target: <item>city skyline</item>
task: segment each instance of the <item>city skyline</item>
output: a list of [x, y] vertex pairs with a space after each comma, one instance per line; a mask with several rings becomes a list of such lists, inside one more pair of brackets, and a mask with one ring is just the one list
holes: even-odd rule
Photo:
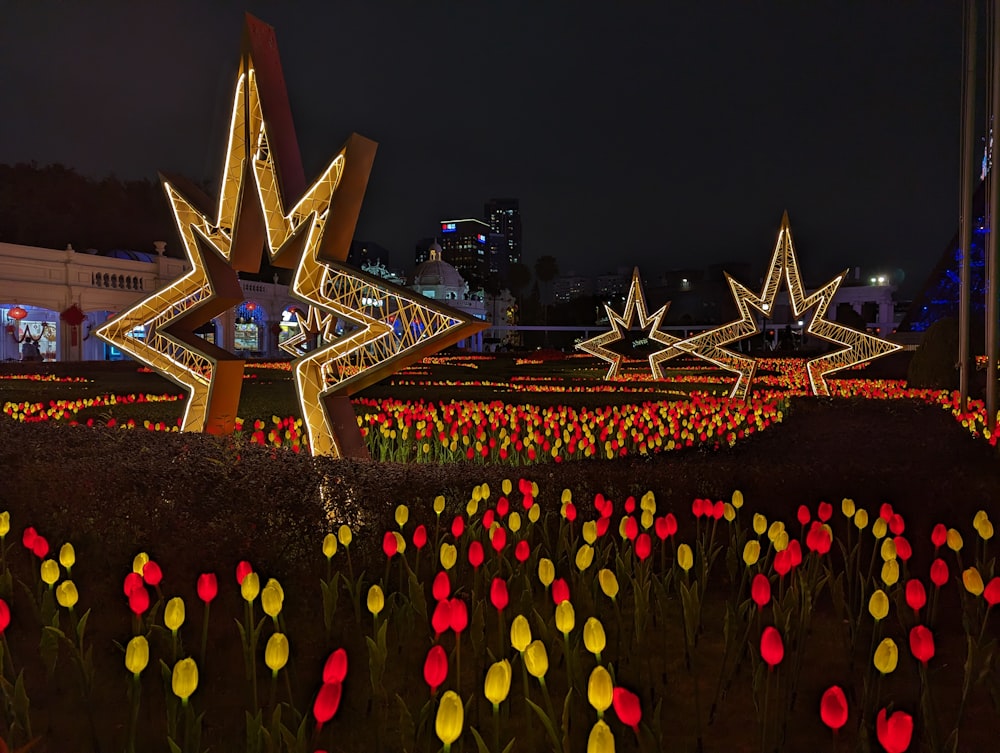
[[[158, 170], [181, 173], [197, 180], [216, 175], [244, 9], [274, 26], [307, 176], [312, 177], [353, 130], [380, 143], [356, 235], [386, 247], [400, 260], [445, 217], [479, 217], [490, 197], [517, 197], [521, 208], [524, 262], [554, 255], [563, 273], [596, 274], [638, 265], [650, 278], [666, 270], [733, 261], [759, 265], [765, 262], [787, 209], [806, 278], [821, 278], [853, 266], [878, 266], [891, 275], [903, 270], [910, 290], [920, 287], [957, 228], [962, 8], [927, 2], [897, 8], [765, 3], [728, 8], [624, 8], [585, 2], [566, 9], [525, 3], [419, 6], [391, 2], [336, 6], [178, 2], [155, 9], [108, 2], [52, 10], [36, 3], [14, 7], [0, 33], [0, 71], [0, 100], [8, 104], [0, 126], [0, 162], [61, 163], [93, 177], [155, 178]], [[468, 39], [482, 39], [471, 53]]]

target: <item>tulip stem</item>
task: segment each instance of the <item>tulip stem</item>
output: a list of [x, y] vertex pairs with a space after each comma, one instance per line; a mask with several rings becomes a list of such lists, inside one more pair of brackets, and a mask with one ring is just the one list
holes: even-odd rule
[[761, 725], [761, 742], [760, 747], [761, 753], [766, 753], [767, 728], [768, 720], [768, 707], [769, 699], [770, 679], [772, 671], [769, 666], [768, 672], [765, 678], [765, 690], [763, 706], [763, 711]]
[[499, 707], [497, 703], [492, 704], [493, 708], [494, 736], [494, 749], [495, 753], [500, 753], [501, 750], [500, 745], [500, 730]]
[[200, 659], [203, 673], [205, 671], [207, 646], [209, 625], [210, 607], [210, 602], [205, 602], [201, 643]]

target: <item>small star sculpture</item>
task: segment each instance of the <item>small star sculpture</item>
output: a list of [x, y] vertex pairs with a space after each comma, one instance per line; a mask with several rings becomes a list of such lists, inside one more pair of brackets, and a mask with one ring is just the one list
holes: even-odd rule
[[661, 355], [667, 352], [679, 339], [659, 330], [662, 320], [669, 308], [669, 302], [650, 315], [648, 312], [638, 268], [634, 268], [630, 289], [623, 314], [619, 315], [606, 304], [605, 307], [612, 330], [580, 343], [576, 347], [611, 364], [605, 378], [610, 380], [618, 375], [625, 356], [608, 347], [614, 343], [627, 341], [628, 333], [636, 322], [639, 329], [646, 331], [649, 340], [667, 346], [649, 355], [648, 359], [653, 377], [659, 379], [663, 376], [659, 364], [663, 360]]

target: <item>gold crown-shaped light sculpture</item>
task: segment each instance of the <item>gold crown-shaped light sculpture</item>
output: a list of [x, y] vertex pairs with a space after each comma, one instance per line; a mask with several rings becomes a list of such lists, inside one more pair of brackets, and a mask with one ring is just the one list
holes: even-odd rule
[[[101, 326], [97, 335], [191, 391], [182, 427], [186, 431], [232, 432], [242, 383], [243, 361], [194, 335], [194, 329], [243, 300], [236, 271], [259, 271], [264, 245], [274, 265], [295, 269], [291, 294], [311, 307], [306, 320], [317, 325], [318, 347], [301, 351], [293, 366], [300, 405], [313, 454], [368, 457], [348, 396], [410, 363], [481, 330], [485, 325], [406, 290], [358, 273], [344, 265], [360, 210], [377, 145], [354, 133], [318, 179], [306, 187], [272, 27], [246, 15], [242, 51], [217, 211], [210, 215], [203, 195], [174, 178], [163, 181], [193, 271]], [[345, 339], [331, 336], [333, 318], [346, 322], [352, 331]], [[290, 196], [301, 197], [288, 209]]]
[[760, 295], [755, 294], [726, 274], [740, 316], [736, 320], [678, 342], [666, 353], [654, 354], [660, 363], [683, 353], [695, 355], [737, 375], [737, 380], [730, 393], [730, 397], [746, 399], [756, 367], [756, 360], [728, 350], [724, 346], [757, 333], [759, 329], [753, 310], [767, 316], [771, 316], [782, 280], [786, 283], [793, 314], [796, 318], [816, 307], [806, 331], [829, 342], [845, 346], [839, 350], [809, 360], [806, 366], [813, 395], [830, 395], [826, 377], [837, 371], [875, 359], [899, 349], [899, 345], [824, 319], [825, 314], [846, 273], [842, 273], [810, 295], [805, 294], [792, 239], [787, 211], [783, 216], [778, 237]]
[[662, 344], [666, 347], [649, 355], [648, 359], [653, 377], [662, 379], [662, 371], [659, 364], [664, 359], [660, 356], [668, 351], [679, 339], [660, 331], [662, 320], [669, 307], [669, 303], [649, 315], [638, 268], [634, 268], [630, 289], [623, 314], [619, 315], [608, 305], [604, 306], [613, 329], [580, 343], [575, 347], [610, 363], [605, 379], [614, 379], [618, 374], [625, 356], [609, 348], [612, 344], [625, 341], [628, 333], [637, 322], [639, 328], [646, 332], [649, 340]]

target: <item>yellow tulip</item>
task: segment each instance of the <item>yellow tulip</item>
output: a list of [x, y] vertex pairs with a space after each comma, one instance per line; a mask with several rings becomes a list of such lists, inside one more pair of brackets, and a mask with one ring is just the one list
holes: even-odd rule
[[887, 534], [887, 523], [881, 516], [874, 521], [872, 528], [872, 532], [876, 539], [881, 539]]
[[842, 514], [849, 519], [855, 515], [856, 507], [853, 499], [847, 498], [842, 498]]
[[981, 595], [984, 591], [984, 584], [980, 573], [975, 567], [971, 567], [962, 572], [962, 577], [963, 583], [967, 591], [975, 596]]
[[594, 557], [594, 551], [592, 547], [585, 543], [578, 550], [575, 560], [576, 567], [581, 571], [585, 570], [592, 564]]
[[881, 572], [881, 578], [885, 585], [890, 586], [894, 585], [898, 580], [899, 576], [899, 568], [898, 561], [894, 559], [884, 562]]
[[877, 621], [884, 619], [888, 615], [889, 607], [889, 601], [887, 596], [883, 590], [878, 589], [870, 597], [868, 608], [869, 612], [873, 618]]
[[602, 624], [599, 619], [590, 616], [585, 623], [583, 629], [583, 638], [586, 649], [597, 657], [599, 662], [600, 655], [606, 647], [606, 635]]
[[876, 650], [874, 656], [874, 664], [878, 671], [884, 675], [894, 671], [898, 662], [898, 648], [893, 639], [887, 637], [881, 641]]
[[392, 534], [396, 542], [397, 554], [401, 554], [405, 552], [406, 546], [406, 541], [400, 532], [396, 531], [393, 531]]
[[367, 608], [374, 616], [380, 613], [384, 607], [384, 595], [380, 586], [376, 584], [370, 587], [367, 598]]
[[640, 509], [645, 512], [649, 512], [655, 515], [656, 507], [655, 495], [652, 490], [648, 490], [642, 497], [640, 501]]
[[248, 602], [253, 602], [257, 597], [260, 590], [259, 575], [255, 572], [249, 572], [244, 578], [241, 584], [241, 596]]
[[760, 545], [758, 541], [754, 539], [747, 541], [743, 551], [743, 560], [747, 566], [751, 566], [757, 563], [760, 555]]
[[868, 514], [866, 510], [862, 508], [856, 510], [853, 521], [856, 527], [860, 530], [864, 530], [868, 524]]
[[602, 720], [598, 720], [589, 734], [587, 748], [587, 753], [615, 753], [615, 748], [614, 737], [608, 725]]
[[0, 539], [4, 538], [9, 533], [10, 527], [10, 516], [9, 511], [0, 512]]
[[626, 527], [627, 529], [627, 522], [628, 518], [624, 515], [619, 522], [619, 535], [623, 540], [627, 538]]
[[512, 482], [508, 479], [504, 479], [501, 484], [502, 493], [506, 496], [510, 494], [512, 490]]
[[981, 538], [985, 541], [990, 540], [994, 534], [994, 528], [992, 522], [985, 519], [977, 530]]
[[73, 545], [67, 542], [62, 545], [59, 554], [59, 561], [62, 566], [68, 570], [72, 568], [75, 563], [75, 551]]
[[137, 676], [145, 669], [148, 664], [149, 658], [149, 648], [147, 640], [144, 636], [139, 635], [132, 638], [126, 646], [125, 665], [128, 670]]
[[445, 505], [445, 499], [443, 495], [438, 495], [434, 500], [433, 507], [435, 514], [439, 516], [443, 512]]
[[395, 520], [399, 528], [403, 528], [408, 521], [409, 512], [407, 507], [404, 503], [397, 506], [395, 513]]
[[978, 531], [982, 524], [984, 522], [988, 521], [988, 515], [985, 510], [980, 509], [974, 516], [973, 525], [974, 529]]
[[946, 545], [953, 551], [957, 552], [961, 550], [963, 545], [963, 539], [960, 533], [956, 529], [952, 528], [947, 531]]
[[546, 649], [541, 640], [535, 640], [527, 646], [523, 656], [526, 668], [531, 675], [537, 678], [543, 678], [548, 669], [548, 659]]
[[572, 491], [568, 488], [564, 488], [561, 493], [560, 500], [561, 504], [564, 505], [572, 501]]
[[505, 659], [491, 665], [487, 673], [484, 685], [484, 693], [487, 699], [496, 707], [507, 698], [510, 690], [512, 673], [509, 661]]
[[332, 533], [328, 533], [324, 538], [322, 548], [323, 554], [327, 559], [331, 559], [336, 554], [338, 543], [337, 537]]
[[597, 537], [597, 530], [596, 521], [587, 521], [583, 523], [582, 529], [582, 533], [584, 540], [587, 544], [593, 545], [596, 541]]
[[606, 568], [599, 570], [598, 577], [600, 586], [604, 594], [609, 598], [615, 600], [619, 591], [619, 584], [616, 576], [614, 572]]
[[287, 638], [283, 633], [275, 632], [270, 637], [265, 648], [265, 664], [271, 669], [274, 676], [286, 665], [289, 657], [289, 644]]
[[570, 601], [566, 600], [557, 604], [555, 612], [555, 622], [557, 629], [565, 635], [571, 632], [575, 626], [575, 611]]
[[185, 620], [185, 605], [182, 597], [174, 597], [167, 601], [164, 611], [164, 625], [173, 632], [176, 632], [182, 625]]
[[471, 498], [474, 502], [478, 503], [482, 499], [481, 488], [479, 485], [474, 486], [472, 491]]
[[338, 530], [337, 536], [341, 545], [345, 546], [349, 546], [352, 541], [353, 536], [350, 527], [343, 523]]
[[772, 543], [783, 532], [785, 531], [785, 527], [783, 521], [773, 521], [768, 529], [767, 534], [768, 538]]
[[528, 515], [529, 521], [533, 523], [537, 523], [540, 518], [541, 510], [540, 512], [540, 507], [538, 504], [534, 504], [528, 511]]
[[480, 491], [481, 499], [486, 500], [490, 499], [491, 491], [489, 486], [487, 482], [483, 482], [480, 486]]
[[439, 705], [435, 722], [435, 732], [447, 750], [458, 738], [461, 734], [464, 721], [464, 708], [461, 698], [452, 690], [444, 692]]
[[46, 559], [41, 563], [40, 570], [42, 581], [51, 587], [57, 582], [60, 576], [60, 570], [59, 565], [54, 559]]
[[652, 512], [644, 510], [641, 515], [640, 519], [640, 523], [643, 529], [647, 530], [654, 525], [654, 516]]
[[270, 578], [261, 593], [261, 601], [264, 612], [275, 620], [283, 607], [283, 592], [277, 580]]
[[521, 529], [522, 523], [520, 514], [516, 511], [513, 511], [509, 514], [507, 522], [509, 530], [513, 533], [517, 533]]
[[174, 667], [172, 675], [172, 689], [174, 694], [180, 698], [185, 705], [188, 699], [197, 688], [198, 682], [198, 669], [194, 659], [189, 657], [177, 662]]
[[440, 560], [442, 567], [446, 570], [450, 570], [455, 564], [457, 560], [457, 550], [455, 546], [447, 542], [442, 542], [440, 549]]
[[753, 530], [758, 536], [764, 534], [768, 527], [767, 521], [766, 517], [759, 513], [755, 513], [753, 517]]
[[724, 512], [723, 517], [727, 522], [731, 522], [735, 519], [736, 515], [736, 508], [728, 502], [724, 504]]
[[733, 495], [732, 493], [731, 503], [734, 508], [738, 510], [743, 507], [744, 501], [743, 493], [739, 490], [734, 490]]
[[545, 588], [549, 587], [555, 578], [555, 570], [554, 565], [550, 559], [544, 557], [539, 560], [538, 569], [538, 576], [540, 581]]
[[787, 530], [781, 529], [772, 540], [775, 551], [783, 551], [788, 548], [789, 538]]
[[55, 590], [56, 599], [60, 606], [68, 609], [72, 609], [78, 601], [78, 592], [74, 583], [70, 580], [63, 581]]
[[880, 553], [883, 561], [887, 561], [896, 559], [897, 555], [894, 539], [890, 538], [885, 538], [882, 543]]
[[588, 683], [588, 699], [591, 705], [601, 714], [610, 707], [613, 700], [613, 692], [614, 688], [612, 679], [608, 671], [603, 666], [597, 665], [591, 673]]
[[539, 488], [537, 482], [533, 481], [531, 483], [531, 495], [533, 498], [537, 498], [539, 493]]
[[687, 543], [683, 543], [678, 547], [677, 554], [677, 561], [681, 568], [686, 572], [690, 570], [693, 565], [693, 553], [690, 547]]
[[532, 640], [530, 625], [528, 621], [523, 615], [519, 614], [514, 619], [510, 627], [511, 644], [514, 649], [522, 653], [524, 652]]
[[143, 569], [150, 559], [148, 554], [144, 552], [140, 552], [134, 557], [133, 564], [133, 572], [142, 576]]
[[466, 510], [467, 515], [470, 519], [474, 517], [477, 513], [479, 504], [478, 500], [473, 498], [467, 503]]

